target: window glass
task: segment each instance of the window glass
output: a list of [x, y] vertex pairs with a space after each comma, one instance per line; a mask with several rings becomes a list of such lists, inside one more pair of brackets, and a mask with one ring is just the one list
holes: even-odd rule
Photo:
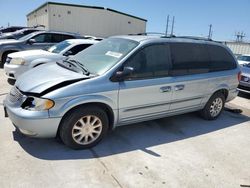
[[134, 68], [134, 72], [132, 74], [127, 80], [142, 79], [148, 79], [152, 78], [168, 76], [168, 73], [170, 64], [169, 47], [168, 45], [162, 45], [154, 45], [146, 47], [138, 52], [127, 61], [124, 66], [132, 67]]
[[70, 51], [69, 55], [74, 55], [87, 48], [93, 44], [79, 44], [81, 45], [77, 45], [70, 49], [69, 51]]
[[54, 53], [58, 53], [58, 54], [69, 46], [71, 45], [71, 43], [67, 41], [62, 41], [64, 42], [61, 42], [55, 45], [51, 46], [48, 50], [50, 52]]
[[138, 42], [131, 40], [119, 38], [108, 38], [110, 39], [105, 39], [98, 43], [80, 52], [74, 56], [70, 58], [79, 62], [87, 68], [91, 73], [95, 73], [100, 75], [104, 73], [112, 67], [117, 63], [124, 57], [139, 44]]
[[205, 45], [201, 44], [185, 43], [172, 43], [171, 45], [170, 43], [171, 49], [172, 65], [172, 69], [171, 74], [175, 75], [173, 76], [192, 74], [197, 74], [202, 73], [209, 72], [209, 68], [210, 64], [209, 55]]
[[243, 56], [240, 56], [236, 59], [243, 61], [249, 61], [250, 63], [250, 56], [246, 56], [242, 55]]
[[53, 43], [57, 43], [68, 39], [73, 39], [74, 37], [69, 35], [59, 34], [52, 34], [52, 41]]
[[216, 71], [227, 70], [231, 69], [236, 68], [236, 64], [234, 59], [232, 55], [225, 49], [219, 46], [212, 45], [208, 45], [209, 52], [211, 61], [211, 66], [210, 71]]
[[46, 34], [40, 34], [33, 37], [34, 40], [35, 38], [36, 42], [37, 43], [51, 43], [51, 34], [50, 34], [44, 33]]

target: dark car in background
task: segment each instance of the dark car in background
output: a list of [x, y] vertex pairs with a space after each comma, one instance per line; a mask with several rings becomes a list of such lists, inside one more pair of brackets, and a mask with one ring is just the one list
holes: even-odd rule
[[55, 44], [68, 39], [71, 39], [84, 38], [78, 34], [65, 32], [53, 31], [38, 31], [40, 32], [35, 32], [27, 35], [23, 37], [19, 38], [19, 40], [12, 39], [4, 40], [0, 40], [0, 67], [3, 67], [4, 63], [5, 62], [8, 55], [9, 54], [15, 52], [26, 50], [35, 49], [44, 49], [49, 47]]
[[31, 28], [23, 28], [25, 29], [21, 29], [13, 32], [4, 33], [1, 35], [0, 36], [0, 40], [5, 39], [18, 39], [24, 36], [34, 32], [41, 31], [41, 29]]
[[21, 26], [12, 26], [5, 28], [1, 28], [0, 30], [0, 34], [10, 32], [14, 32], [21, 29], [25, 28], [27, 27]]

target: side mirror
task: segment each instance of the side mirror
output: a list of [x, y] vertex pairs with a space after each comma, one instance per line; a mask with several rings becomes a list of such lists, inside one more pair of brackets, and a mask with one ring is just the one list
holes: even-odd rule
[[117, 71], [111, 78], [112, 81], [123, 81], [126, 77], [131, 75], [133, 73], [134, 69], [133, 67], [124, 67], [122, 71]]
[[37, 42], [36, 41], [35, 39], [29, 39], [28, 42], [28, 44], [32, 44], [31, 45]]

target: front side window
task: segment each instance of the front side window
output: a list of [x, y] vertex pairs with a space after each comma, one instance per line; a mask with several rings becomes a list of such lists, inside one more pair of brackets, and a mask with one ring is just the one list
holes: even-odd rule
[[79, 62], [80, 63], [87, 68], [89, 72], [94, 73], [100, 75], [104, 73], [116, 64], [139, 44], [138, 42], [132, 40], [119, 38], [110, 38], [102, 41], [80, 52], [74, 56], [69, 59], [71, 59]]
[[127, 80], [148, 79], [162, 77], [168, 76], [170, 65], [169, 46], [164, 44], [156, 44], [144, 48], [142, 49], [129, 59], [124, 65], [124, 66], [131, 67], [135, 70], [132, 74]]
[[173, 43], [171, 44], [170, 45], [171, 49], [172, 65], [173, 66], [171, 72], [172, 75], [177, 76], [192, 74], [204, 73], [209, 72], [210, 63], [209, 56], [208, 52], [205, 45], [201, 44], [185, 43]]
[[45, 34], [47, 33], [43, 34], [39, 34], [31, 38], [34, 39], [35, 39], [36, 43], [51, 43], [51, 34]]

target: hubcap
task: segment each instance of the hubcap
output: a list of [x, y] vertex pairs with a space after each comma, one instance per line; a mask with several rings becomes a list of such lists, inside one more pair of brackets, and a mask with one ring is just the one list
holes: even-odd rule
[[213, 102], [210, 107], [210, 113], [212, 117], [216, 117], [221, 111], [223, 106], [223, 102], [221, 98], [216, 98]]
[[86, 115], [88, 116], [81, 117], [74, 125], [72, 129], [72, 137], [76, 143], [83, 145], [89, 144], [97, 140], [100, 135], [102, 131], [102, 123], [100, 119], [96, 116], [92, 115]]

